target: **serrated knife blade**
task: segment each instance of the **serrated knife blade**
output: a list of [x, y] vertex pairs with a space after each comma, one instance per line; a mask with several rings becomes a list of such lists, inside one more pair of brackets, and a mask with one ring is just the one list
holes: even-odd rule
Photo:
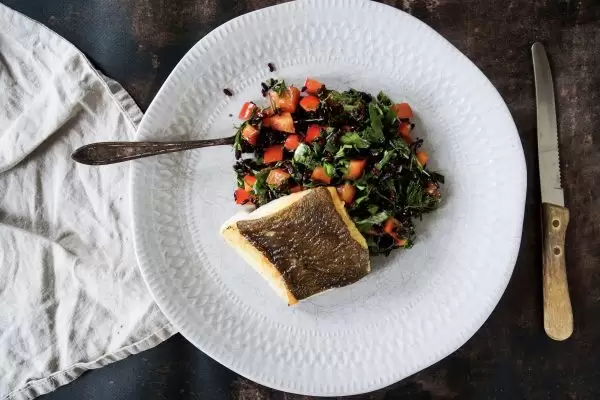
[[537, 133], [539, 168], [542, 202], [564, 206], [564, 196], [560, 172], [557, 124], [553, 80], [547, 56], [544, 47], [539, 43], [535, 43], [532, 48], [536, 94], [537, 112]]
[[541, 192], [542, 230], [543, 292], [544, 316], [544, 329], [549, 337], [556, 340], [565, 340], [573, 333], [573, 317], [568, 287], [565, 254], [565, 245], [566, 233], [569, 220], [569, 210], [564, 207], [564, 195], [560, 173], [557, 122], [552, 76], [548, 60], [544, 47], [539, 43], [535, 43], [532, 47], [532, 52], [536, 92], [538, 153]]

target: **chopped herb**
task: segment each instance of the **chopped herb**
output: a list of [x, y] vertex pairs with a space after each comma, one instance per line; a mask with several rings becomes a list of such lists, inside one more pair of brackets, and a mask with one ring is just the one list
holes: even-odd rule
[[379, 92], [379, 93], [377, 96], [377, 101], [384, 106], [388, 107], [392, 106], [392, 102], [390, 98], [383, 92]]
[[324, 162], [323, 165], [324, 168], [326, 173], [329, 177], [333, 177], [335, 173], [335, 168], [332, 164], [328, 162]]
[[369, 111], [369, 116], [371, 125], [370, 129], [366, 129], [367, 137], [370, 142], [377, 143], [379, 144], [384, 142], [385, 138], [383, 134], [383, 127], [382, 116], [381, 111], [377, 105], [371, 102], [368, 107]]
[[241, 136], [243, 130], [246, 124], [247, 123], [244, 123], [238, 128], [234, 136], [234, 149], [237, 150], [241, 151], [242, 149], [242, 140], [243, 140]]
[[376, 165], [376, 166], [378, 170], [382, 170], [383, 168], [390, 160], [392, 158], [396, 155], [396, 152], [392, 150], [385, 150], [382, 158]]
[[411, 155], [411, 151], [409, 147], [406, 143], [402, 138], [397, 138], [390, 140], [390, 144], [392, 148], [398, 152], [398, 154], [402, 155], [403, 158], [408, 159], [409, 159]]
[[374, 225], [380, 225], [384, 223], [389, 217], [390, 219], [390, 214], [384, 211], [370, 216], [370, 217], [360, 220], [355, 220], [357, 227], [360, 231], [367, 231], [373, 228]]
[[349, 144], [343, 144], [335, 154], [335, 158], [337, 159], [341, 158], [346, 157], [346, 150], [354, 148], [353, 147], [353, 146]]
[[263, 93], [267, 93], [270, 89], [279, 95], [281, 95], [288, 89], [284, 80], [274, 79], [269, 79], [261, 85], [263, 89]]
[[370, 214], [376, 214], [378, 212], [379, 208], [377, 205], [373, 204], [372, 204], [367, 207], [367, 208]]
[[315, 154], [309, 145], [302, 143], [296, 149], [294, 153], [293, 159], [294, 163], [300, 164], [310, 169], [312, 169], [319, 164], [314, 159]]
[[369, 141], [365, 140], [358, 132], [348, 132], [341, 137], [341, 143], [345, 145], [350, 145], [357, 149], [364, 149], [369, 148], [370, 144]]

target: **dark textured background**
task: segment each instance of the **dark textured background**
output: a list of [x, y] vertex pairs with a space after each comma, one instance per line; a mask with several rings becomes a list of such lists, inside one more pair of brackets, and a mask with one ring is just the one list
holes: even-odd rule
[[[488, 76], [508, 104], [520, 133], [527, 161], [529, 182], [523, 238], [519, 259], [507, 290], [493, 314], [477, 334], [455, 353], [431, 367], [386, 389], [357, 398], [371, 399], [600, 399], [600, 253], [600, 118], [600, 0], [537, 0], [533, 1], [451, 0], [399, 0], [386, 2], [410, 13], [430, 25], [463, 52]], [[162, 83], [187, 50], [208, 32], [234, 16], [278, 2], [265, 0], [0, 0], [48, 26], [83, 50], [100, 70], [121, 82], [145, 110]], [[572, 209], [567, 248], [568, 273], [575, 319], [575, 331], [571, 339], [561, 343], [550, 341], [542, 328], [539, 193], [537, 179], [534, 89], [529, 45], [536, 40], [546, 43], [555, 78], [566, 203]], [[295, 399], [306, 398], [274, 391], [245, 380], [213, 361], [177, 335], [156, 348], [92, 372], [46, 396], [43, 400], [84, 399]]]

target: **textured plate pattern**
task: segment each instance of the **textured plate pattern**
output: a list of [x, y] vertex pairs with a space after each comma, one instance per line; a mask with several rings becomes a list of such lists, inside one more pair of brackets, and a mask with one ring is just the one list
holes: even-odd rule
[[[190, 341], [215, 359], [244, 376], [277, 389], [312, 395], [345, 395], [374, 390], [397, 381], [437, 361], [457, 349], [482, 325], [497, 303], [511, 275], [520, 242], [525, 195], [525, 165], [520, 141], [510, 114], [496, 90], [471, 62], [431, 29], [409, 15], [378, 3], [344, 0], [325, 1], [311, 0], [289, 3], [248, 14], [224, 24], [196, 44], [175, 69], [148, 110], [139, 129], [139, 139], [175, 139], [230, 136], [239, 107], [247, 99], [260, 100], [259, 82], [271, 76], [266, 65], [271, 61], [278, 67], [277, 75], [300, 86], [308, 74], [341, 89], [354, 87], [373, 92], [383, 89], [395, 99], [409, 101], [417, 114], [418, 136], [424, 137], [435, 167], [446, 174], [445, 201], [441, 209], [418, 224], [419, 240], [412, 250], [375, 260], [375, 271], [357, 284], [327, 293], [293, 307], [286, 307], [259, 277], [232, 252], [217, 234], [222, 221], [238, 210], [232, 203], [233, 175], [231, 168], [234, 156], [230, 148], [214, 148], [135, 161], [132, 168], [133, 210], [136, 250], [143, 275], [160, 308]], [[222, 94], [222, 88], [231, 88], [236, 95], [231, 99]]]

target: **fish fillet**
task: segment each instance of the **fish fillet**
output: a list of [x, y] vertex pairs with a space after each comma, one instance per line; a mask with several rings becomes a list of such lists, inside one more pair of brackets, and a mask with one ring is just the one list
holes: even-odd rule
[[274, 290], [290, 305], [324, 291], [354, 283], [370, 272], [370, 263], [367, 243], [346, 212], [344, 204], [339, 198], [335, 188], [318, 187], [286, 196], [269, 203], [248, 214], [234, 217], [225, 223], [221, 229], [222, 236], [248, 263], [266, 279]]

